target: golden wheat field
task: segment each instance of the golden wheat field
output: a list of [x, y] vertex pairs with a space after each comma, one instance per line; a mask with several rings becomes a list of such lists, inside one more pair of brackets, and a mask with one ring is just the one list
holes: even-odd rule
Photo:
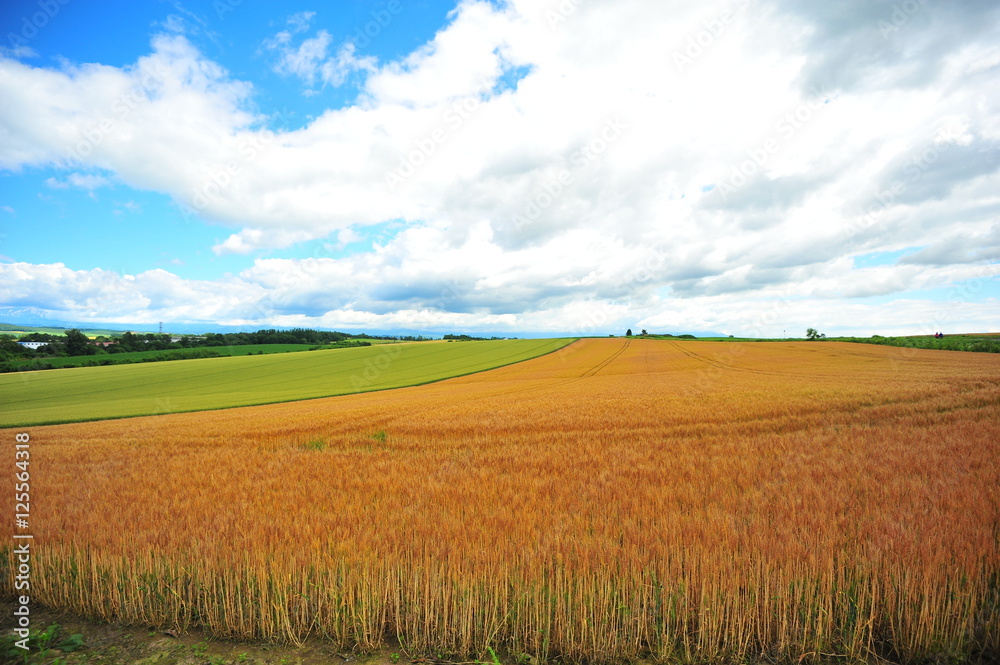
[[[646, 659], [658, 662], [851, 662], [844, 659], [919, 662], [937, 658], [991, 661], [1000, 654], [1000, 356], [835, 343], [728, 343], [595, 339], [579, 341], [556, 353], [492, 371], [414, 388], [258, 407], [32, 428], [33, 596], [43, 604], [151, 627], [204, 625], [218, 635], [296, 641], [312, 635], [363, 650], [394, 638], [408, 652], [483, 658], [488, 646], [515, 657], [599, 663]], [[11, 487], [0, 501], [7, 515], [14, 512]]]

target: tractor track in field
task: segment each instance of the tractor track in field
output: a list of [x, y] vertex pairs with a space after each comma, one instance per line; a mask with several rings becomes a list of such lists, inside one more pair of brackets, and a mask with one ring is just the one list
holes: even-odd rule
[[746, 367], [740, 367], [734, 364], [728, 364], [687, 349], [686, 349], [678, 343], [673, 341], [668, 341], [673, 347], [685, 355], [693, 359], [716, 369], [723, 370], [773, 376], [794, 376], [794, 373], [766, 370], [753, 369]]
[[[574, 383], [589, 378], [596, 376], [599, 372], [607, 367], [611, 364], [626, 351], [630, 344], [631, 340], [626, 340], [624, 344], [607, 357], [595, 365], [586, 370], [578, 376], [567, 377], [536, 385], [532, 385], [517, 389], [511, 390], [510, 389], [497, 391], [493, 396], [507, 395], [511, 395], [545, 389], [550, 389]], [[486, 376], [475, 380], [477, 382], [487, 381]], [[568, 348], [572, 345], [562, 348]]]
[[617, 359], [621, 355], [627, 350], [632, 340], [625, 340], [624, 345], [605, 360], [597, 365], [581, 374], [580, 378], [588, 378], [594, 376]]
[[692, 351], [686, 349], [676, 342], [670, 340], [669, 343], [674, 348], [686, 356], [719, 369], [736, 369], [736, 368], [716, 360], [707, 357]]

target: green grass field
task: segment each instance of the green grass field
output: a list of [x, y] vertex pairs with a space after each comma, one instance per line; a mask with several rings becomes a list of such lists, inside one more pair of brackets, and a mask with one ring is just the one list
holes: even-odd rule
[[402, 344], [256, 356], [245, 356], [0, 374], [0, 427], [27, 426], [234, 407], [306, 399], [415, 385], [472, 373], [529, 359], [564, 347], [571, 339], [535, 339], [525, 340]]
[[1000, 353], [1000, 337], [992, 333], [968, 333], [964, 334], [949, 334], [939, 340], [930, 335], [895, 337], [878, 337], [864, 338], [848, 337], [834, 338], [839, 341], [843, 341], [912, 348], [975, 352], [981, 352]]
[[79, 367], [90, 367], [104, 365], [136, 363], [150, 361], [157, 359], [171, 359], [172, 355], [195, 353], [203, 352], [209, 354], [221, 356], [236, 356], [306, 351], [313, 347], [308, 344], [263, 344], [261, 345], [244, 345], [209, 347], [193, 347], [189, 349], [176, 349], [114, 353], [105, 353], [86, 356], [75, 356], [63, 357], [59, 356], [7, 361], [4, 365], [14, 368], [32, 368], [33, 364], [41, 363], [56, 368]]

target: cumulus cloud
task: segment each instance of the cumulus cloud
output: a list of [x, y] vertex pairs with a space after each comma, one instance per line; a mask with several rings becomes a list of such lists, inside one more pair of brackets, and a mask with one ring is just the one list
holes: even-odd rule
[[915, 253], [905, 256], [899, 260], [901, 264], [946, 266], [950, 265], [1000, 261], [1000, 224], [995, 224], [989, 230], [979, 233], [952, 234], [939, 240]]
[[[299, 128], [278, 128], [256, 107], [253, 83], [236, 79], [178, 34], [154, 36], [149, 54], [128, 67], [85, 65], [48, 68], [0, 59], [0, 168], [54, 165], [68, 172], [51, 183], [94, 189], [110, 181], [170, 195], [184, 215], [226, 226], [232, 233], [210, 249], [218, 255], [278, 250], [315, 240], [340, 250], [365, 237], [365, 227], [395, 221], [403, 228], [392, 240], [346, 258], [262, 259], [222, 289], [211, 312], [219, 319], [416, 325], [498, 325], [544, 330], [577, 326], [579, 312], [605, 311], [610, 322], [640, 317], [652, 327], [690, 322], [709, 329], [731, 325], [781, 292], [795, 293], [801, 312], [827, 312], [818, 303], [891, 321], [851, 301], [972, 280], [995, 265], [1000, 117], [1000, 23], [994, 3], [793, 2], [653, 3], [637, 0], [540, 5], [528, 0], [462, 0], [433, 40], [397, 61], [381, 63], [314, 26], [315, 14], [297, 13], [263, 46], [275, 71], [301, 81], [306, 90], [354, 82], [360, 91], [353, 103], [326, 111]], [[145, 272], [114, 286], [180, 314], [183, 301], [165, 293], [198, 296], [203, 285]], [[897, 265], [859, 269], [852, 256], [912, 249]], [[40, 271], [42, 283], [77, 275], [65, 267]], [[919, 315], [924, 304], [898, 304], [900, 315]], [[138, 284], [170, 288], [140, 297]], [[106, 278], [88, 273], [77, 277], [87, 283]], [[267, 305], [247, 310], [243, 298]]]
[[850, 0], [828, 4], [781, 2], [781, 11], [793, 20], [791, 33], [811, 57], [802, 70], [800, 80], [805, 87], [832, 86], [845, 90], [862, 89], [883, 92], [894, 87], [920, 89], [942, 74], [961, 44], [986, 44], [992, 37], [999, 12], [995, 3], [978, 1], [952, 5], [943, 5], [921, 1], [902, 3], [891, 0]]
[[[470, 278], [459, 269], [444, 266], [433, 272], [406, 268], [390, 250], [376, 256], [358, 259], [257, 260], [252, 268], [220, 281], [188, 281], [160, 268], [129, 276], [99, 269], [79, 272], [62, 265], [0, 264], [0, 300], [6, 308], [30, 308], [74, 321], [133, 323], [168, 321], [247, 326], [267, 325], [438, 331], [457, 330], [510, 333], [525, 331], [598, 335], [635, 326], [661, 331], [717, 331], [740, 336], [800, 336], [803, 330], [823, 320], [825, 333], [927, 333], [942, 328], [953, 330], [984, 330], [995, 324], [996, 297], [982, 297], [983, 285], [1000, 275], [999, 266], [970, 266], [963, 268], [908, 269], [904, 275], [887, 267], [860, 270], [835, 289], [826, 275], [844, 266], [828, 266], [792, 287], [763, 286], [750, 293], [727, 290], [675, 300], [648, 290], [644, 298], [616, 298], [610, 293], [587, 296], [586, 283], [601, 281], [580, 264], [575, 279], [548, 280], [545, 271], [522, 264], [508, 281], [487, 282]], [[946, 301], [910, 298], [877, 304], [857, 299], [891, 291], [899, 279], [916, 279], [915, 287], [937, 286], [949, 290]], [[615, 278], [640, 286], [647, 283], [658, 261], [647, 256], [645, 265], [620, 271]], [[517, 278], [518, 269], [542, 280], [533, 283]], [[847, 314], [846, 320], [830, 320], [830, 308]], [[494, 304], [503, 298], [511, 305], [508, 313]]]

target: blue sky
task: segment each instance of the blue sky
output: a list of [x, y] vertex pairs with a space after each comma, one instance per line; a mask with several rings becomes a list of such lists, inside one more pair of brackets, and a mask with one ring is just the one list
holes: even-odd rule
[[[303, 12], [315, 13], [310, 25], [342, 38], [353, 38], [359, 52], [387, 61], [399, 59], [432, 39], [456, 4], [449, 1], [406, 2], [405, 13], [401, 2], [340, 1], [325, 9], [312, 4], [285, 3], [279, 12], [269, 3], [230, 0], [179, 3], [114, 1], [105, 3], [67, 2], [34, 34], [23, 22], [44, 11], [36, 0], [7, 3], [0, 10], [8, 36], [4, 45], [11, 47], [10, 31], [38, 55], [24, 60], [35, 66], [59, 68], [65, 61], [128, 67], [150, 51], [150, 36], [165, 31], [172, 22], [200, 51], [238, 78], [252, 80], [258, 92], [253, 102], [267, 118], [261, 123], [273, 131], [301, 128], [329, 108], [340, 108], [353, 102], [359, 91], [356, 81], [338, 87], [326, 86], [316, 95], [304, 96], [300, 83], [272, 71], [273, 57], [262, 44], [287, 26], [287, 18]], [[253, 266], [253, 257], [275, 255], [265, 250], [253, 256], [231, 255], [217, 256], [209, 249], [229, 236], [226, 228], [194, 216], [185, 216], [169, 194], [115, 184], [95, 190], [53, 187], [52, 180], [65, 181], [65, 170], [41, 164], [7, 176], [2, 182], [3, 204], [17, 211], [4, 220], [1, 254], [31, 263], [61, 262], [79, 269], [106, 268], [125, 275], [160, 267], [187, 279], [210, 280]], [[307, 258], [322, 248], [325, 255], [344, 256], [349, 248], [329, 250], [330, 242], [316, 241], [281, 252], [282, 256]], [[367, 251], [384, 233], [372, 228], [350, 249]], [[80, 238], [79, 228], [86, 228], [85, 238]]]
[[261, 327], [295, 325], [342, 329], [602, 334], [634, 328], [769, 335], [816, 326], [829, 334], [883, 334], [1000, 329], [1000, 204], [996, 199], [1000, 161], [1000, 15], [989, 3], [946, 5], [851, 1], [826, 9], [780, 0], [663, 3], [556, 0], [383, 0], [328, 3], [198, 2], [105, 2], [7, 1], [0, 13], [0, 320]]

